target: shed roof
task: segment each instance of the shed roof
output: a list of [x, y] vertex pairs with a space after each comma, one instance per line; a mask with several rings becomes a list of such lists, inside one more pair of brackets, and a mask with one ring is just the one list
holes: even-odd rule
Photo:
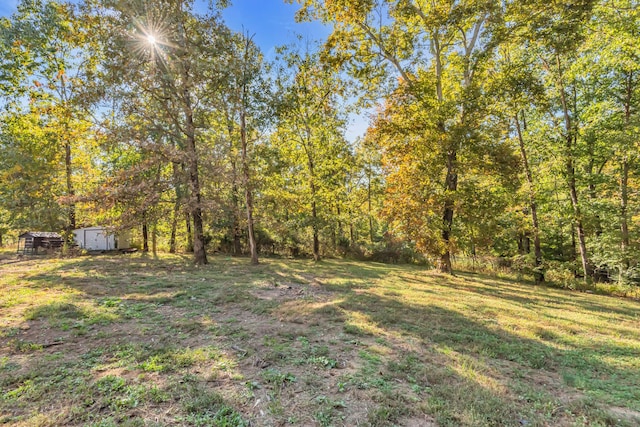
[[46, 238], [54, 238], [61, 239], [62, 237], [61, 235], [55, 232], [51, 232], [31, 231], [30, 232], [26, 232], [20, 235], [19, 237], [21, 238], [25, 237]]
[[99, 226], [91, 226], [89, 227], [84, 227], [73, 230], [73, 231], [88, 230], [106, 230], [110, 229], [109, 227]]

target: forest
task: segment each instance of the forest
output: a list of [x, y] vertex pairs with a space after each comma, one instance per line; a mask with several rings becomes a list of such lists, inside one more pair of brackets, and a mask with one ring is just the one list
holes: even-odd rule
[[[207, 264], [207, 256], [217, 252], [244, 256], [255, 265], [261, 256], [330, 257], [425, 264], [449, 274], [464, 263], [481, 263], [490, 259], [532, 277], [536, 281], [613, 281], [633, 287], [640, 283], [640, 158], [640, 13], [637, 0], [396, 0], [299, 0], [297, 20], [323, 22], [331, 31], [326, 40], [305, 40], [279, 47], [269, 60], [255, 42], [251, 28], [232, 32], [220, 15], [227, 1], [212, 2], [208, 9], [189, 0], [86, 0], [78, 2], [51, 0], [21, 0], [14, 15], [0, 19], [0, 244], [13, 244], [22, 231], [58, 231], [69, 237], [75, 228], [98, 225], [132, 232], [141, 251], [192, 252], [195, 264]], [[346, 133], [354, 117], [367, 117], [369, 127], [363, 136], [351, 140]]]

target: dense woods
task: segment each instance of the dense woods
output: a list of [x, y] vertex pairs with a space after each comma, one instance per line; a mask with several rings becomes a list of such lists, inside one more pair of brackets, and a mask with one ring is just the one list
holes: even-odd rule
[[[328, 39], [279, 47], [274, 61], [267, 61], [250, 33], [229, 30], [215, 5], [206, 10], [188, 0], [59, 2], [52, 0], [22, 0], [15, 15], [0, 20], [0, 246], [27, 230], [70, 232], [80, 226], [99, 225], [132, 230], [141, 249], [192, 252], [195, 264], [207, 264], [207, 253], [220, 252], [249, 256], [253, 264], [263, 255], [302, 256], [344, 256], [388, 262], [424, 262], [451, 274], [457, 260], [493, 257], [539, 281], [575, 278], [636, 284], [640, 279], [639, 260], [640, 176], [640, 12], [636, 0], [514, 1], [300, 0], [299, 20], [321, 20], [333, 29]], [[345, 136], [350, 120], [358, 112], [371, 117], [367, 134], [353, 141]]]

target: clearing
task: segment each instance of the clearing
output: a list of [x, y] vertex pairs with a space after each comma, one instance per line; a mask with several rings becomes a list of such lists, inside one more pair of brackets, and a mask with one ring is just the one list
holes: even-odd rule
[[565, 291], [465, 272], [451, 278], [419, 267], [332, 260], [315, 263], [303, 260], [263, 259], [260, 266], [250, 267], [247, 260], [216, 256], [207, 267], [193, 268], [188, 257], [163, 255], [158, 258], [138, 254], [71, 258], [0, 259], [0, 424], [17, 425], [167, 426], [180, 425], [215, 426], [366, 426], [629, 426], [640, 425], [640, 303], [632, 300]]

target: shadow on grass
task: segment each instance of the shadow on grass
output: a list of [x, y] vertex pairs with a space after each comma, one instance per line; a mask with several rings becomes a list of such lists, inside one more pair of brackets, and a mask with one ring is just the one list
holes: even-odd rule
[[[500, 299], [522, 307], [554, 301], [589, 311], [599, 304], [582, 298], [572, 300], [570, 296], [537, 294], [533, 288], [477, 275], [461, 275], [469, 283], [444, 277], [428, 280], [421, 277], [421, 268], [328, 260], [316, 264], [302, 260], [268, 260], [258, 267], [247, 266], [244, 259], [213, 257], [211, 265], [194, 268], [188, 256], [157, 260], [150, 257], [90, 257], [69, 261], [44, 273], [25, 277], [26, 286], [53, 289], [60, 286], [81, 292], [78, 297], [117, 314], [116, 323], [136, 318], [130, 331], [121, 330], [111, 342], [117, 347], [84, 349], [77, 369], [86, 373], [104, 365], [123, 363], [148, 373], [173, 372], [190, 369], [190, 357], [175, 351], [172, 345], [200, 347], [213, 336], [226, 344], [233, 343], [233, 334], [243, 333], [239, 325], [206, 325], [202, 317], [233, 307], [263, 316], [266, 322], [278, 323], [272, 312], [279, 304], [314, 311], [313, 326], [320, 330], [343, 325], [345, 334], [358, 335], [364, 332], [350, 325], [350, 313], [356, 313], [393, 337], [389, 344], [395, 352], [382, 367], [364, 348], [358, 362], [371, 365], [364, 378], [353, 380], [356, 387], [376, 387], [380, 394], [368, 421], [370, 425], [390, 425], [398, 422], [402, 410], [435, 415], [440, 426], [544, 425], [585, 416], [594, 424], [615, 425], [605, 413], [590, 413], [588, 407], [597, 408], [597, 403], [573, 407], [570, 400], [581, 399], [584, 394], [602, 401], [636, 409], [640, 396], [635, 385], [640, 382], [638, 371], [614, 365], [610, 358], [632, 360], [638, 357], [635, 348], [613, 345], [603, 348], [576, 345], [570, 349], [523, 337], [483, 323], [452, 309], [438, 305], [420, 305], [403, 299], [399, 287], [383, 290], [383, 296], [368, 291], [370, 287], [385, 288], [378, 281], [408, 273], [415, 291], [436, 293], [447, 287], [461, 299], [468, 295]], [[329, 302], [289, 298], [284, 301], [267, 301], [248, 292], [257, 284], [275, 277], [280, 281], [317, 286], [330, 294]], [[32, 308], [32, 316], [55, 319], [61, 317], [82, 320], [87, 314], [72, 301], [67, 306], [46, 304]], [[187, 401], [202, 393], [215, 393], [205, 374], [192, 376], [197, 392], [185, 391], [184, 416], [201, 415], [199, 409], [192, 411]], [[399, 384], [415, 387], [422, 402], [412, 402], [394, 387]], [[107, 409], [96, 407], [117, 418], [120, 414], [106, 393]], [[175, 385], [157, 390], [159, 401], [181, 387]], [[214, 394], [210, 394], [212, 407], [225, 408]], [[310, 329], [310, 318], [296, 317], [301, 326]], [[622, 309], [620, 314], [637, 319], [632, 309]], [[366, 331], [368, 339], [384, 339], [376, 332]], [[113, 400], [123, 406], [123, 413], [133, 409], [125, 402]], [[572, 395], [571, 399], [562, 401], [559, 392]], [[545, 336], [551, 343], [558, 338], [552, 334]], [[407, 343], [413, 343], [415, 350], [406, 350]], [[122, 380], [113, 380], [114, 387], [120, 387]], [[323, 323], [321, 319], [330, 319], [335, 324]]]
[[[451, 353], [473, 365], [484, 366], [477, 372], [464, 366], [453, 367], [451, 359], [440, 384], [432, 384], [432, 389], [449, 403], [435, 408], [438, 421], [445, 426], [460, 423], [467, 425], [497, 425], [503, 423], [491, 418], [491, 411], [486, 411], [487, 398], [492, 401], [492, 410], [501, 417], [507, 415], [514, 426], [527, 417], [538, 417], [537, 422], [543, 423], [545, 418], [561, 416], [559, 409], [545, 413], [531, 413], [530, 401], [516, 401], [524, 384], [541, 395], [547, 395], [549, 384], [536, 384], [530, 380], [540, 373], [549, 374], [558, 380], [558, 386], [577, 397], [586, 395], [601, 400], [604, 404], [618, 405], [640, 410], [640, 389], [636, 386], [640, 381], [639, 370], [634, 367], [621, 367], [607, 361], [608, 358], [619, 358], [639, 362], [637, 348], [633, 346], [611, 345], [604, 348], [585, 345], [573, 349], [563, 350], [539, 341], [518, 336], [501, 329], [490, 328], [455, 311], [435, 305], [418, 305], [392, 298], [366, 293], [349, 293], [339, 307], [347, 312], [357, 312], [365, 316], [379, 328], [396, 335], [418, 339], [423, 349], [429, 352]], [[492, 363], [502, 365], [505, 361], [511, 364], [512, 379], [502, 374], [483, 382], [477, 380], [483, 375], [490, 375]], [[486, 408], [473, 415], [475, 422], [458, 418], [470, 408]], [[449, 389], [452, 381], [466, 391], [466, 397], [458, 396]], [[605, 411], [600, 411], [601, 422], [617, 424]], [[452, 373], [460, 370], [467, 371], [465, 376]], [[504, 414], [504, 408], [513, 408], [509, 414]], [[499, 387], [506, 387], [510, 393], [502, 392]], [[486, 289], [478, 289], [479, 294], [486, 293]], [[498, 291], [491, 296], [502, 297]], [[568, 406], [562, 409], [570, 410]]]
[[[549, 285], [536, 285], [532, 282], [520, 282], [509, 279], [498, 279], [481, 274], [459, 273], [458, 276], [464, 280], [486, 285], [482, 287], [472, 286], [466, 288], [472, 292], [484, 294], [515, 302], [522, 305], [531, 304], [538, 304], [543, 300], [555, 304], [561, 303], [578, 307], [593, 314], [604, 313], [614, 313], [625, 316], [637, 316], [640, 311], [640, 304], [635, 308], [622, 308], [616, 305], [623, 301], [632, 305], [634, 301], [615, 296], [599, 295], [601, 303], [594, 302], [590, 294], [586, 294], [576, 291], [562, 290]], [[466, 289], [455, 281], [448, 281], [448, 285], [457, 289]]]
[[[258, 266], [248, 266], [247, 260], [222, 256], [211, 257], [211, 263], [205, 266], [193, 266], [189, 256], [174, 256], [164, 259], [155, 259], [151, 257], [121, 255], [82, 257], [67, 261], [61, 265], [38, 274], [24, 274], [23, 283], [29, 287], [40, 289], [68, 288], [78, 291], [86, 298], [93, 299], [108, 297], [123, 298], [133, 294], [150, 298], [157, 293], [174, 293], [163, 298], [165, 303], [177, 296], [184, 296], [183, 292], [197, 299], [199, 293], [206, 294], [210, 303], [227, 303], [247, 300], [248, 295], [246, 291], [261, 281], [275, 280], [287, 284], [321, 285], [325, 291], [344, 292], [346, 286], [352, 289], [362, 288], [394, 271], [401, 272], [402, 268], [373, 263], [369, 265], [355, 262], [328, 260], [318, 263], [308, 260], [292, 260], [268, 259]], [[330, 281], [340, 277], [340, 284], [325, 283], [325, 277]]]

